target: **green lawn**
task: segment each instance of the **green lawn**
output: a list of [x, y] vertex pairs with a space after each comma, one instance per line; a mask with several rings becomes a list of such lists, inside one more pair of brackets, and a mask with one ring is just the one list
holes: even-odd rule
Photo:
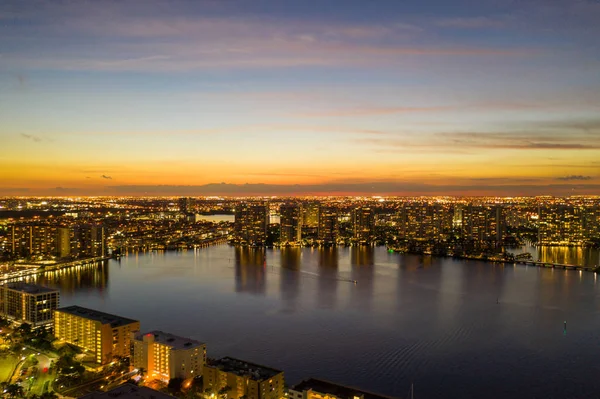
[[6, 382], [11, 375], [16, 365], [19, 361], [18, 357], [10, 355], [7, 356], [0, 359], [0, 382]]

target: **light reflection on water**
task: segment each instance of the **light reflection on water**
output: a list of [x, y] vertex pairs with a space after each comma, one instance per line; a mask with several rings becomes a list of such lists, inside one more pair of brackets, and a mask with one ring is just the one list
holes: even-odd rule
[[[284, 369], [288, 383], [296, 383], [303, 377], [315, 376], [403, 397], [413, 382], [418, 397], [437, 398], [460, 397], [512, 398], [551, 397], [595, 397], [600, 385], [597, 380], [599, 347], [597, 333], [600, 329], [600, 301], [596, 275], [591, 273], [394, 254], [380, 248], [299, 249], [290, 247], [279, 250], [237, 249], [223, 245], [194, 251], [133, 254], [104, 266], [78, 269], [71, 272], [39, 277], [37, 282], [62, 288], [62, 305], [78, 304], [141, 320], [143, 330], [161, 329], [207, 342], [210, 357], [229, 355]], [[565, 319], [569, 322], [566, 335], [562, 332]]]

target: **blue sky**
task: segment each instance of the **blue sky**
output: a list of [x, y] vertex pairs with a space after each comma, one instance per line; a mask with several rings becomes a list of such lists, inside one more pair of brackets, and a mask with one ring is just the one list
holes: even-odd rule
[[261, 184], [280, 186], [306, 186], [306, 192], [324, 192], [345, 183], [349, 192], [374, 182], [394, 193], [407, 194], [469, 190], [482, 193], [572, 193], [572, 183], [582, 192], [597, 193], [600, 142], [600, 2], [588, 0], [382, 1], [250, 1], [59, 1], [3, 2], [0, 6], [0, 156], [0, 194], [51, 193], [108, 194], [116, 191], [136, 193], [143, 187], [185, 186], [200, 187], [210, 183]]

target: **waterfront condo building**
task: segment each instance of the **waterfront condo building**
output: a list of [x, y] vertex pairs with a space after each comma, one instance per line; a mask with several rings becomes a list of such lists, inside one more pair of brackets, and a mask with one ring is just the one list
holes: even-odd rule
[[339, 230], [338, 225], [338, 215], [336, 207], [321, 206], [319, 209], [318, 236], [319, 241], [323, 244], [328, 245], [336, 244]]
[[53, 312], [59, 305], [59, 291], [45, 287], [21, 282], [11, 282], [0, 286], [0, 311], [4, 316], [21, 323], [27, 323], [35, 327], [52, 323], [53, 317]]
[[218, 360], [209, 360], [204, 368], [203, 379], [205, 389], [210, 389], [216, 396], [221, 390], [226, 391], [227, 398], [236, 399], [243, 397], [247, 399], [279, 399], [284, 398], [284, 375], [283, 371], [278, 370], [232, 358], [226, 357]]
[[206, 345], [198, 341], [181, 337], [160, 331], [152, 331], [144, 334], [138, 333], [134, 334], [133, 341], [133, 366], [136, 368], [144, 368], [150, 378], [159, 379], [165, 381], [175, 378], [187, 379], [202, 375], [204, 365], [206, 362]]
[[355, 388], [336, 384], [328, 381], [310, 378], [294, 386], [289, 389], [289, 398], [292, 399], [393, 399], [393, 398], [386, 396], [369, 392]]
[[369, 243], [373, 241], [375, 237], [375, 221], [373, 209], [369, 207], [360, 207], [353, 210], [352, 214], [353, 236], [354, 240], [360, 243]]
[[235, 241], [240, 244], [245, 245], [260, 246], [264, 244], [266, 240], [269, 217], [268, 207], [263, 204], [257, 204], [241, 203], [236, 206], [235, 211], [234, 231], [235, 235]]
[[94, 354], [96, 363], [105, 364], [111, 362], [116, 356], [129, 357], [131, 350], [131, 339], [132, 333], [140, 329], [139, 321], [77, 306], [70, 306], [54, 310], [54, 334], [58, 339], [86, 350]]
[[300, 204], [285, 204], [280, 207], [280, 241], [282, 245], [289, 244], [298, 244], [301, 240], [302, 215]]
[[319, 213], [320, 203], [312, 201], [311, 202], [307, 202], [303, 204], [302, 209], [302, 223], [303, 227], [310, 228], [317, 228], [319, 221]]
[[101, 257], [107, 255], [106, 236], [105, 228], [100, 225], [85, 224], [71, 225], [57, 225], [41, 223], [17, 223], [9, 226], [9, 250], [15, 258], [26, 258], [49, 257], [62, 259], [71, 258], [82, 258]]

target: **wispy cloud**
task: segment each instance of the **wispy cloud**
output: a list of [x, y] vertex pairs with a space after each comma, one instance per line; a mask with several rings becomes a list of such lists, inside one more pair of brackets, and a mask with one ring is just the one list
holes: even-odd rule
[[447, 28], [470, 29], [493, 28], [500, 28], [506, 26], [506, 22], [500, 19], [481, 16], [477, 17], [466, 17], [444, 18], [434, 21], [435, 25], [440, 27]]
[[140, 186], [131, 185], [125, 186], [111, 186], [107, 188], [113, 193], [128, 195], [227, 195], [231, 196], [240, 195], [333, 195], [352, 194], [392, 195], [463, 195], [467, 194], [474, 195], [551, 195], [592, 194], [600, 193], [600, 185], [588, 184], [521, 184], [517, 183], [495, 184], [453, 184], [436, 185], [406, 181], [374, 181], [355, 183], [329, 183], [309, 185], [237, 184], [216, 183], [203, 185], [177, 186], [172, 185]]
[[572, 175], [568, 176], [557, 177], [556, 180], [567, 181], [587, 181], [592, 180], [592, 177], [590, 176], [576, 175]]
[[41, 142], [43, 139], [41, 137], [34, 135], [23, 133], [21, 133], [20, 136], [25, 139], [30, 140], [34, 142]]
[[384, 115], [393, 114], [416, 113], [428, 112], [445, 111], [452, 109], [452, 107], [442, 106], [433, 106], [431, 107], [370, 107], [356, 108], [332, 110], [304, 113], [300, 114], [300, 116], [311, 117], [331, 117], [354, 116], [363, 116]]
[[[124, 71], [185, 71], [218, 68], [278, 68], [302, 66], [356, 66], [391, 65], [405, 62], [407, 57], [456, 57], [460, 58], [510, 56], [530, 57], [538, 53], [538, 49], [494, 46], [470, 46], [442, 40], [432, 43], [422, 39], [423, 28], [407, 21], [400, 21], [377, 24], [354, 23], [338, 20], [325, 23], [308, 19], [280, 19], [247, 15], [243, 17], [225, 17], [163, 13], [158, 17], [149, 13], [143, 16], [125, 5], [120, 6], [116, 3], [101, 7], [91, 1], [75, 5], [46, 7], [41, 11], [32, 9], [22, 17], [31, 20], [44, 35], [40, 41], [74, 35], [94, 41], [94, 49], [88, 51], [79, 46], [72, 46], [65, 40], [59, 51], [30, 54], [26, 51], [4, 54], [3, 64], [18, 68], [41, 68], [65, 70]], [[10, 31], [13, 39], [17, 38], [20, 30]]]
[[407, 136], [400, 139], [396, 138], [379, 139], [375, 138], [368, 139], [364, 138], [354, 139], [359, 143], [385, 147], [389, 152], [389, 148], [409, 148], [414, 147], [434, 151], [451, 148], [453, 152], [469, 150], [537, 150], [560, 151], [585, 150], [600, 150], [600, 137], [594, 136], [590, 137], [583, 133], [565, 135], [560, 133], [523, 131], [517, 132], [512, 131], [500, 132], [495, 132], [446, 132], [430, 133], [417, 136]]

